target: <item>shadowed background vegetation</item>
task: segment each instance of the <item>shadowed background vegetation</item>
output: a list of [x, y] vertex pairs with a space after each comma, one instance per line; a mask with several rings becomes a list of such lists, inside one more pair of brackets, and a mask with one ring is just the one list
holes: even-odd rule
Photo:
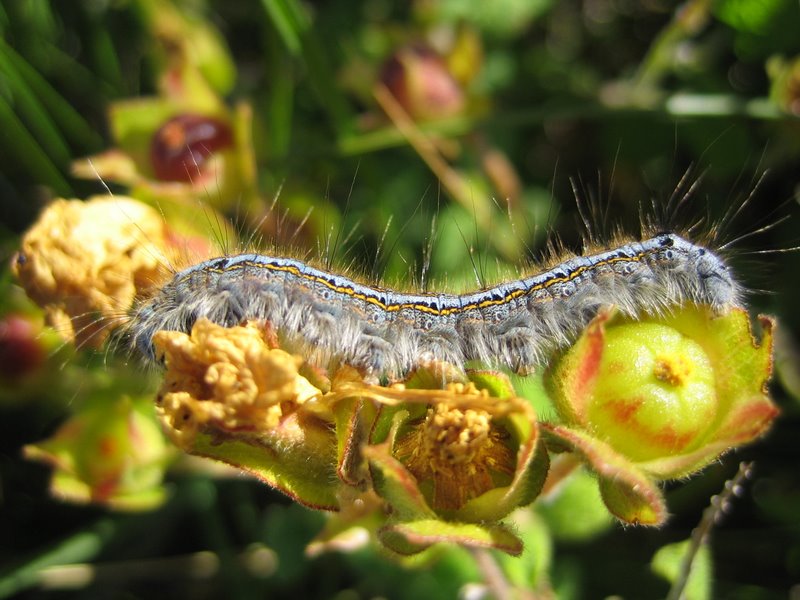
[[[235, 148], [236, 181], [211, 180], [185, 191], [267, 241], [329, 256], [369, 277], [407, 285], [472, 287], [535, 262], [552, 230], [576, 252], [584, 235], [574, 197], [595, 211], [593, 223], [606, 237], [616, 227], [637, 234], [640, 209], [694, 189], [676, 218], [679, 226], [701, 220], [700, 231], [723, 221], [722, 242], [734, 240], [730, 253], [755, 311], [778, 315], [781, 332], [774, 396], [783, 413], [766, 438], [725, 458], [689, 481], [667, 484], [671, 519], [664, 529], [623, 529], [594, 515], [588, 488], [533, 510], [546, 525], [528, 543], [526, 559], [500, 559], [504, 568], [532, 584], [546, 578], [558, 597], [663, 597], [670, 585], [649, 567], [658, 548], [688, 538], [706, 506], [744, 460], [755, 461], [754, 474], [711, 534], [714, 598], [800, 598], [800, 405], [800, 377], [794, 343], [800, 328], [799, 253], [753, 253], [796, 247], [800, 239], [796, 204], [800, 174], [800, 6], [793, 0], [693, 0], [677, 6], [667, 1], [573, 0], [298, 2], [293, 0], [60, 2], [0, 1], [0, 256], [8, 263], [23, 232], [51, 198], [138, 191], [152, 199], [165, 192], [148, 184], [159, 167], [136, 132], [155, 132], [164, 113], [199, 100], [170, 89], [163, 76], [187, 60], [198, 69], [233, 128], [245, 128], [253, 137]], [[167, 500], [152, 511], [130, 512], [59, 502], [48, 493], [50, 468], [23, 458], [21, 448], [52, 435], [81, 391], [81, 372], [108, 379], [106, 394], [132, 379], [142, 395], [152, 392], [153, 379], [95, 353], [81, 352], [65, 368], [63, 356], [32, 368], [9, 341], [8, 315], [31, 313], [5, 269], [2, 280], [0, 358], [0, 597], [215, 597], [404, 598], [451, 597], [482, 576], [471, 555], [461, 549], [443, 550], [425, 564], [401, 565], [371, 547], [308, 558], [304, 549], [325, 519], [248, 478], [212, 473], [190, 461], [167, 472]], [[101, 160], [87, 178], [84, 158], [113, 148], [128, 156], [135, 176], [119, 177]], [[40, 368], [36, 384], [18, 384], [19, 369]]]

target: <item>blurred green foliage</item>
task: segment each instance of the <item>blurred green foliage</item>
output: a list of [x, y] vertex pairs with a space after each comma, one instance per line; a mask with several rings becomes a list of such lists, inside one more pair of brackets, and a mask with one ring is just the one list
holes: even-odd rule
[[[684, 211], [708, 228], [751, 193], [753, 197], [727, 225], [724, 239], [738, 239], [730, 254], [756, 309], [778, 315], [784, 336], [778, 358], [783, 380], [791, 380], [799, 367], [792, 348], [800, 329], [797, 253], [753, 254], [798, 245], [797, 190], [800, 159], [800, 35], [800, 7], [794, 0], [694, 0], [678, 5], [660, 0], [523, 1], [417, 0], [409, 3], [281, 0], [80, 1], [3, 0], [0, 6], [0, 251], [5, 261], [43, 205], [54, 196], [81, 197], [106, 191], [104, 181], [73, 177], [72, 162], [115, 146], [107, 112], [115, 101], [164, 94], [160, 77], [182, 43], [208, 84], [229, 105], [251, 107], [256, 195], [283, 217], [274, 229], [260, 232], [324, 254], [388, 281], [465, 288], [524, 267], [538, 256], [551, 229], [575, 250], [581, 238], [570, 179], [582, 200], [599, 207], [598, 228], [636, 231], [640, 203], [664, 202], [676, 190], [685, 171], [702, 180]], [[190, 463], [167, 474], [168, 501], [155, 511], [128, 514], [59, 502], [48, 494], [48, 469], [23, 459], [20, 448], [53, 435], [82, 391], [113, 388], [120, 359], [82, 352], [64, 368], [58, 355], [40, 372], [51, 388], [4, 378], [0, 419], [0, 596], [118, 597], [234, 597], [395, 598], [454, 597], [466, 585], [482, 581], [478, 560], [463, 549], [438, 548], [423, 564], [399, 564], [371, 548], [306, 557], [303, 551], [325, 520], [248, 478], [209, 476]], [[800, 578], [800, 405], [775, 385], [775, 397], [784, 412], [768, 436], [687, 482], [668, 485], [671, 520], [663, 530], [609, 528], [580, 478], [519, 522], [528, 549], [521, 559], [497, 558], [511, 584], [553, 590], [558, 597], [664, 597], [670, 585], [647, 568], [654, 556], [658, 573], [674, 572], [676, 544], [688, 539], [710, 497], [735, 473], [738, 460], [756, 460], [755, 477], [709, 538], [712, 581], [691, 582], [700, 598], [711, 585], [714, 597], [758, 599], [796, 597]], [[386, 117], [373, 92], [382, 64], [396, 48], [422, 40], [440, 50], [463, 87], [466, 108], [454, 115], [413, 125], [444, 159], [458, 186], [448, 187], [402, 131]], [[3, 314], [33, 311], [5, 276], [0, 301]], [[257, 222], [262, 214], [236, 214], [239, 198], [213, 204], [241, 223]], [[141, 377], [134, 385], [136, 396], [152, 393], [152, 382]], [[173, 12], [183, 24], [176, 35], [165, 26]], [[73, 364], [92, 374], [81, 383]], [[212, 185], [201, 202], [218, 194]]]

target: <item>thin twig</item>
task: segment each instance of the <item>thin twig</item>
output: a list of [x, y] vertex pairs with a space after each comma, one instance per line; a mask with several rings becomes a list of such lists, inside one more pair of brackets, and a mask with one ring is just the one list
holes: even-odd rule
[[488, 550], [481, 548], [472, 549], [472, 553], [479, 569], [483, 575], [487, 587], [495, 600], [512, 600], [512, 588], [510, 584], [507, 580], [502, 570]]
[[714, 525], [719, 522], [723, 514], [727, 511], [732, 497], [741, 495], [743, 482], [751, 476], [753, 462], [742, 462], [736, 475], [725, 483], [723, 491], [719, 494], [712, 497], [709, 505], [704, 511], [698, 526], [693, 530], [689, 548], [682, 561], [678, 575], [670, 590], [666, 600], [680, 600], [683, 596], [692, 568], [695, 557], [706, 540]]

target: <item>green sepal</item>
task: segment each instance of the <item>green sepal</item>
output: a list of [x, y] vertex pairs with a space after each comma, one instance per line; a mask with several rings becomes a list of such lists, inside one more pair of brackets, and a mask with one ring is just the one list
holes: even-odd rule
[[598, 477], [600, 491], [604, 502], [611, 513], [623, 522], [642, 525], [659, 526], [665, 522], [667, 515], [665, 501], [661, 491], [654, 481], [635, 465], [604, 442], [582, 431], [562, 426], [542, 424], [541, 428], [549, 445], [560, 448], [567, 448], [579, 454], [587, 465]]
[[[369, 462], [374, 489], [380, 497], [387, 501], [393, 512], [392, 519], [404, 521], [416, 520], [422, 518], [436, 519], [434, 511], [430, 508], [418, 486], [416, 478], [396, 459], [391, 455], [390, 442], [364, 447], [363, 452], [365, 457]], [[399, 421], [404, 415], [400, 412], [396, 417], [395, 422]]]
[[495, 549], [514, 556], [521, 555], [523, 548], [522, 542], [507, 526], [500, 524], [475, 524], [448, 522], [435, 519], [423, 519], [412, 521], [394, 522], [385, 526], [378, 531], [379, 540], [388, 548], [401, 555], [410, 555], [418, 553], [437, 543], [448, 542], [469, 547]]
[[339, 510], [337, 492], [339, 487], [336, 469], [336, 439], [328, 425], [313, 418], [304, 418], [299, 426], [288, 428], [286, 422], [281, 428], [251, 435], [237, 431], [234, 437], [199, 433], [187, 451], [193, 454], [221, 461], [250, 473], [262, 481], [307, 507], [323, 510]]
[[351, 486], [361, 486], [367, 477], [365, 462], [361, 452], [362, 447], [366, 444], [377, 417], [378, 410], [374, 402], [366, 399], [356, 398], [347, 398], [334, 404], [333, 411], [335, 422], [337, 442], [337, 473], [340, 480]]
[[508, 375], [500, 371], [480, 370], [467, 370], [467, 376], [470, 381], [474, 383], [477, 388], [483, 390], [487, 390], [490, 396], [497, 398], [508, 398], [516, 395], [513, 385]]

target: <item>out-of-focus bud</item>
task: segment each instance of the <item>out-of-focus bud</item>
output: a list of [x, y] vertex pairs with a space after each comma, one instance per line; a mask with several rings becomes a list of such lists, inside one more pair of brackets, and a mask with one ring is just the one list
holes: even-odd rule
[[200, 198], [217, 209], [248, 208], [261, 205], [257, 193], [255, 163], [251, 137], [252, 111], [248, 105], [240, 104], [231, 110], [191, 64], [181, 63], [162, 73], [160, 96], [117, 101], [109, 109], [109, 125], [114, 141], [114, 147], [88, 159], [77, 160], [71, 165], [74, 176], [95, 180], [99, 178], [128, 186], [130, 195], [160, 207], [169, 221], [174, 214], [190, 213]]
[[50, 464], [54, 469], [51, 482], [51, 494], [67, 501], [81, 503], [92, 502], [124, 510], [142, 510], [154, 507], [164, 499], [166, 493], [160, 483], [171, 454], [155, 418], [151, 402], [145, 398], [134, 400], [124, 397], [115, 401], [105, 398], [96, 398], [63, 424], [50, 439], [25, 447], [25, 453], [28, 458]]
[[209, 158], [219, 150], [231, 147], [233, 143], [232, 131], [229, 125], [217, 119], [201, 115], [183, 114], [171, 118], [158, 129], [153, 136], [150, 147], [150, 158], [156, 178], [163, 181], [175, 181], [190, 182], [202, 174], [204, 165]]
[[8, 314], [0, 318], [0, 381], [18, 381], [39, 368], [47, 356], [42, 342], [38, 337], [41, 332], [41, 328], [36, 326], [32, 321], [19, 314]]
[[412, 118], [419, 120], [429, 120], [453, 116], [462, 112], [466, 104], [464, 91], [449, 70], [446, 61], [429, 47], [421, 44], [413, 44], [400, 49], [388, 59], [381, 70], [380, 79], [397, 101]]
[[800, 58], [796, 57], [788, 60], [779, 56], [774, 56], [767, 61], [767, 72], [771, 80], [770, 97], [776, 103], [785, 111], [796, 116], [800, 116]]

